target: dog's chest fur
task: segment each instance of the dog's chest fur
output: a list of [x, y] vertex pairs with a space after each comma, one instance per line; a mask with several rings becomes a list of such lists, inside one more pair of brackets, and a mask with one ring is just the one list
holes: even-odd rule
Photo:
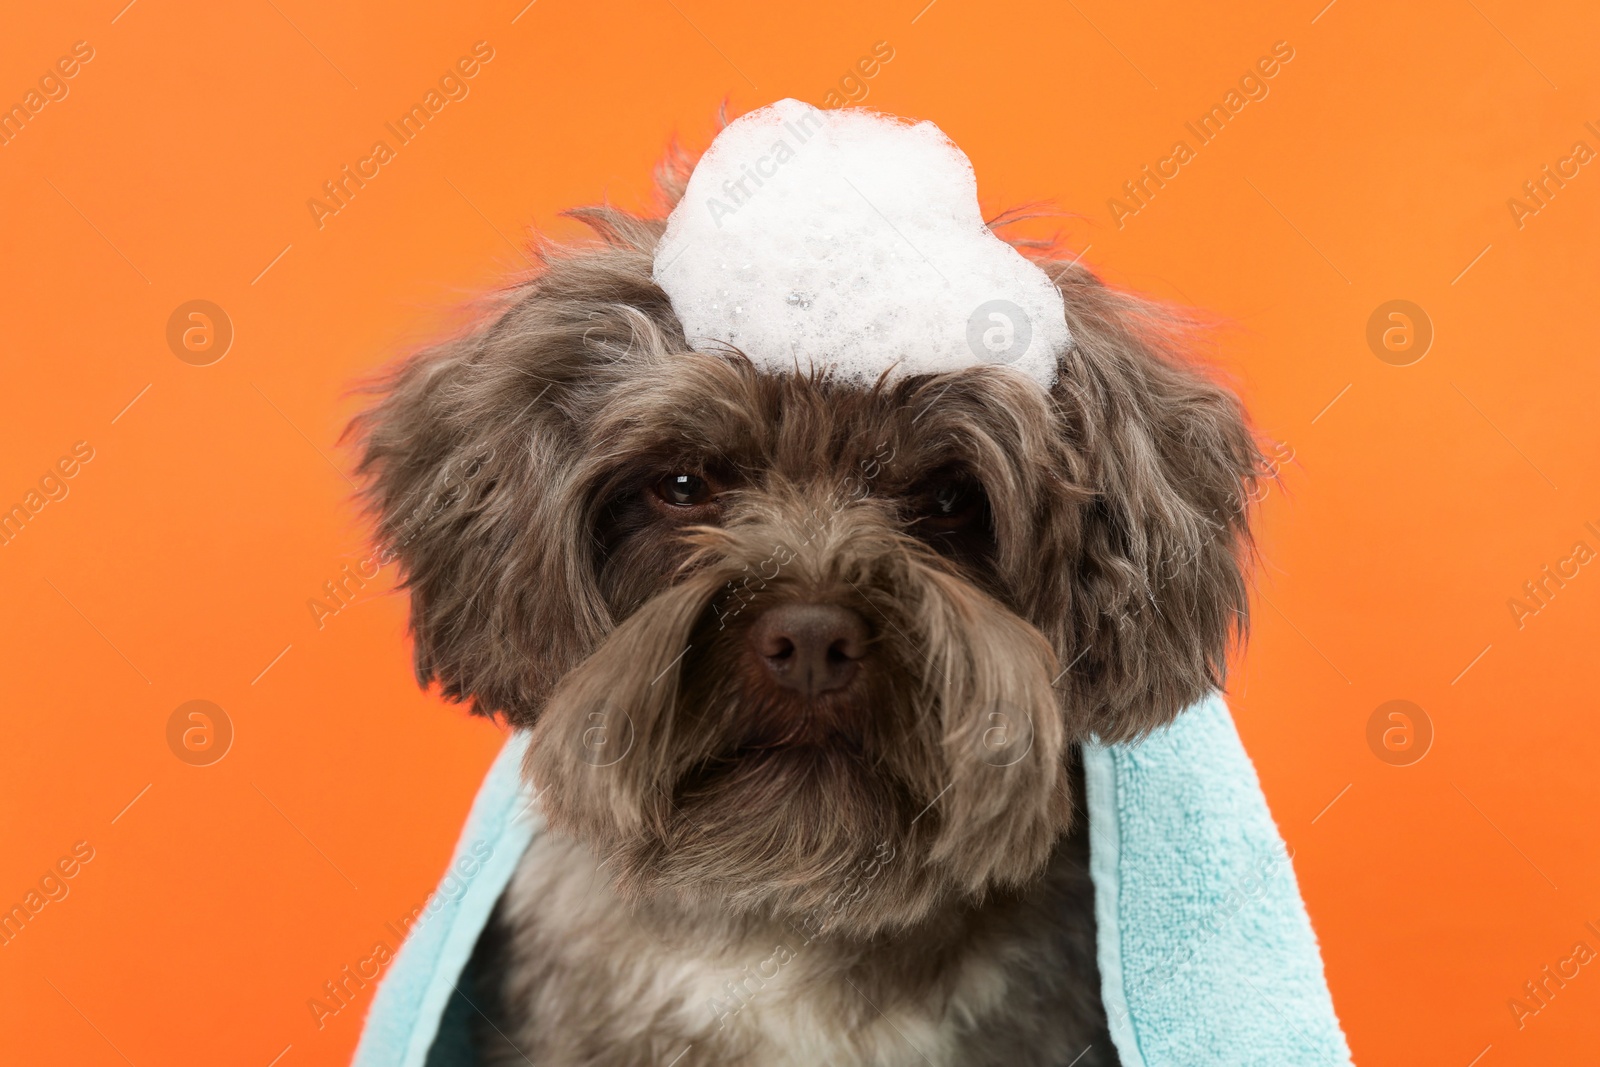
[[918, 929], [868, 942], [850, 942], [771, 922], [737, 921], [708, 912], [624, 905], [585, 846], [544, 834], [535, 839], [503, 898], [473, 960], [475, 1000], [482, 1010], [476, 1036], [484, 1061], [499, 1066], [532, 1062], [542, 1067], [736, 1067], [812, 1067], [816, 1065], [1074, 1067], [1115, 1064], [1100, 1002], [1086, 836], [1081, 831], [1063, 840], [1042, 879], [1024, 894], [996, 896], [980, 907], [950, 906]]

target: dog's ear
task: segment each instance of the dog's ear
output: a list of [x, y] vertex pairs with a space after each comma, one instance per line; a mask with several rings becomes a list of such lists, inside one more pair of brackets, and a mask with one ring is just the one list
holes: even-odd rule
[[397, 561], [402, 585], [410, 593], [416, 674], [422, 685], [437, 681], [444, 695], [522, 726], [531, 723], [556, 679], [580, 659], [612, 624], [597, 585], [591, 487], [577, 474], [587, 457], [583, 433], [586, 412], [600, 402], [621, 358], [644, 330], [660, 346], [662, 324], [675, 324], [666, 295], [651, 282], [650, 254], [661, 224], [596, 208], [588, 221], [608, 246], [572, 251], [544, 249], [536, 276], [504, 293], [471, 333], [412, 356], [364, 388], [378, 398], [345, 431], [359, 449], [363, 499], [374, 520], [384, 561]]
[[1066, 672], [1057, 685], [1103, 741], [1127, 740], [1164, 723], [1212, 689], [1221, 687], [1230, 643], [1247, 632], [1246, 568], [1252, 551], [1247, 512], [1264, 465], [1238, 398], [1193, 366], [1191, 348], [1199, 331], [1179, 314], [1106, 287], [1086, 269], [1044, 263], [1061, 290], [1074, 343], [1053, 392], [1073, 469], [1066, 477], [1079, 483], [1069, 537], [1059, 604], [1066, 615], [1059, 652]]

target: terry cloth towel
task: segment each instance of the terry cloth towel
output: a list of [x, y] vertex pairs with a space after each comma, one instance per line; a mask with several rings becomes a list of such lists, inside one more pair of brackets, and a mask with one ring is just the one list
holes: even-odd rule
[[[1327, 989], [1320, 954], [1286, 850], [1223, 700], [1214, 695], [1182, 713], [1169, 727], [1131, 745], [1087, 745], [1084, 754], [1102, 992], [1112, 1035], [1123, 1067], [1304, 1067], [1352, 1063]], [[449, 874], [392, 964], [371, 1006], [353, 1067], [474, 1067], [467, 1036], [472, 1006], [455, 986], [491, 911], [541, 821], [519, 772], [527, 737], [518, 733], [507, 742], [480, 789], [452, 861], [452, 872], [478, 868], [471, 880]]]

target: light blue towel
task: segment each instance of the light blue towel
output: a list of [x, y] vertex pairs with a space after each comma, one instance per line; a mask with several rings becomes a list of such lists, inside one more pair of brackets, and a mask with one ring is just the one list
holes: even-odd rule
[[[1350, 1055], [1326, 986], [1320, 955], [1287, 852], [1266, 806], [1259, 782], [1222, 699], [1216, 695], [1184, 712], [1171, 726], [1134, 745], [1087, 746], [1084, 755], [1103, 996], [1114, 1041], [1123, 1067], [1317, 1067], [1350, 1064]], [[541, 821], [518, 774], [527, 737], [512, 736], [494, 763], [474, 803], [447, 879], [408, 938], [374, 998], [354, 1061], [355, 1067], [471, 1067], [463, 1016], [473, 1011], [455, 985], [491, 910]], [[470, 881], [458, 874], [475, 868]]]
[[[527, 734], [513, 733], [494, 761], [474, 801], [446, 877], [424, 907], [374, 997], [353, 1062], [358, 1067], [467, 1067], [473, 1063], [464, 1027], [447, 1025], [448, 1008], [461, 997], [455, 986], [494, 907], [541, 822], [530, 791], [521, 781], [520, 768], [527, 746]], [[438, 1037], [444, 1038], [431, 1060], [429, 1054]]]
[[1085, 746], [1085, 768], [1103, 1000], [1122, 1067], [1306, 1067], [1350, 1064], [1351, 1058], [1325, 983], [1321, 958], [1284, 843], [1275, 828], [1255, 772], [1222, 698], [1216, 695], [1182, 713], [1171, 726], [1134, 745]]

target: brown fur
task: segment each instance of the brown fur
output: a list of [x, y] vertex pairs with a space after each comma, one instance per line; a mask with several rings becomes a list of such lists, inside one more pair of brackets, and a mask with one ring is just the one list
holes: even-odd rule
[[[533, 733], [527, 768], [551, 828], [595, 858], [617, 900], [645, 915], [689, 917], [712, 942], [754, 928], [805, 928], [831, 946], [822, 957], [854, 961], [873, 951], [912, 967], [906, 987], [937, 980], [946, 964], [903, 947], [932, 928], [1041, 890], [1043, 872], [1058, 869], [1074, 808], [1068, 769], [1076, 742], [1130, 740], [1164, 723], [1221, 681], [1230, 639], [1245, 628], [1246, 507], [1261, 460], [1236, 399], [1187, 362], [1193, 328], [1178, 315], [1105, 287], [1084, 267], [1042, 259], [1062, 293], [1074, 341], [1049, 392], [1002, 366], [858, 384], [819, 374], [765, 375], [736, 352], [692, 352], [650, 267], [664, 220], [600, 207], [577, 212], [605, 241], [601, 247], [545, 248], [537, 276], [503, 294], [472, 333], [416, 355], [373, 386], [379, 401], [355, 421], [368, 502], [410, 592], [418, 680]], [[744, 634], [769, 605], [797, 600], [842, 604], [874, 629], [866, 670], [847, 688], [800, 706], [752, 667]], [[932, 534], [916, 503], [952, 475], [981, 486], [981, 516], [961, 530]], [[703, 473], [720, 488], [715, 507], [689, 522], [661, 516], [649, 489], [663, 474]], [[541, 929], [513, 886], [507, 932], [524, 944], [508, 988], [525, 1004], [561, 1001], [530, 986], [535, 948], [562, 924]], [[607, 1023], [549, 1063], [648, 1062], [604, 1056]], [[856, 873], [887, 848], [897, 857], [847, 909], [835, 904]], [[664, 169], [668, 202], [682, 190], [682, 160]], [[603, 761], [591, 749], [597, 723], [615, 743]], [[1078, 879], [1078, 920], [1091, 897]]]
[[[1025, 891], [995, 893], [980, 906], [951, 900], [911, 931], [860, 939], [819, 934], [815, 924], [777, 922], [654, 901], [632, 908], [619, 899], [587, 848], [569, 839], [541, 835], [480, 944], [471, 1001], [484, 1010], [474, 1029], [487, 1067], [521, 1067], [531, 1062], [653, 1067], [715, 1064], [719, 1067], [814, 1067], [817, 1063], [981, 1067], [1031, 1065], [1102, 1067], [1116, 1064], [1095, 982], [1095, 939], [1087, 861], [1087, 834], [1079, 827]], [[885, 850], [843, 883], [829, 910], [847, 912], [878, 892], [877, 881], [904, 858]]]

